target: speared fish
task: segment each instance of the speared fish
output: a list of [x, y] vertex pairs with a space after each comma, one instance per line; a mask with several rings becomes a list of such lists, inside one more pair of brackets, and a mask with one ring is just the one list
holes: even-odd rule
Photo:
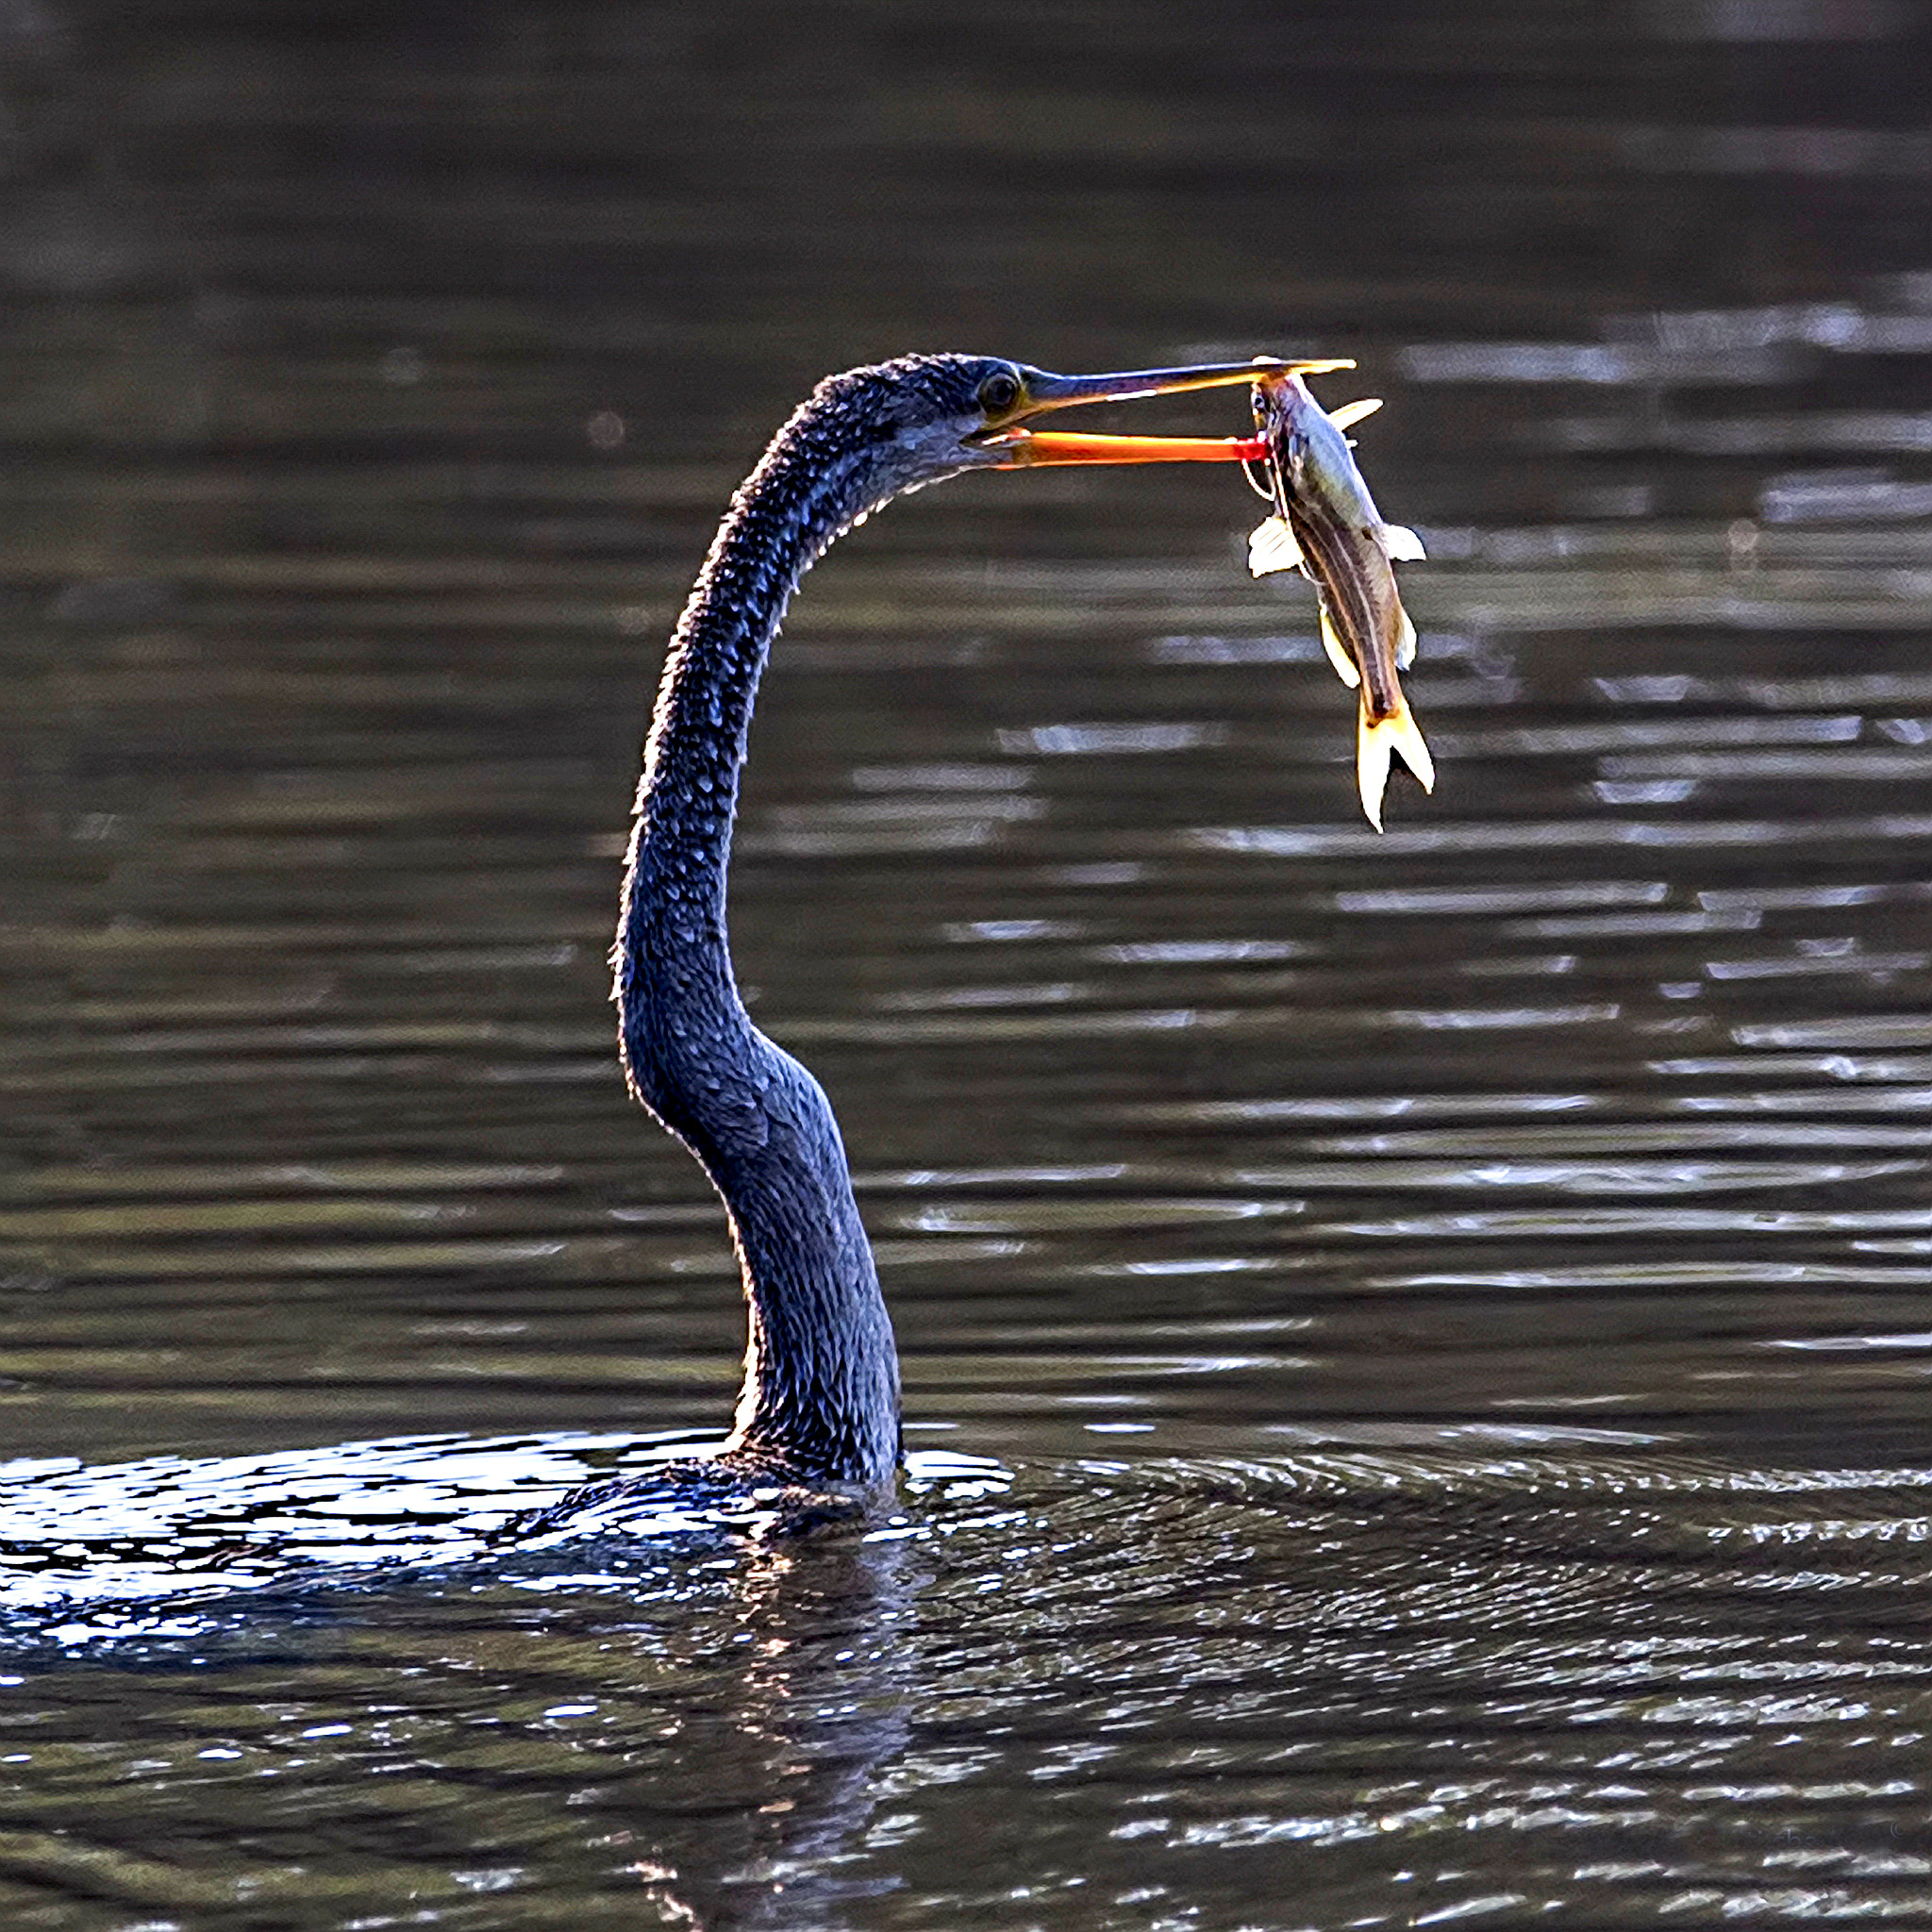
[[1382, 830], [1382, 802], [1392, 756], [1397, 753], [1426, 791], [1434, 789], [1433, 760], [1404, 697], [1397, 673], [1413, 663], [1417, 634], [1400, 601], [1392, 563], [1424, 557], [1422, 542], [1411, 529], [1384, 523], [1354, 458], [1346, 429], [1381, 407], [1379, 399], [1357, 400], [1329, 414], [1313, 399], [1301, 376], [1355, 367], [1353, 360], [1328, 360], [1262, 368], [1252, 391], [1258, 436], [1267, 452], [1250, 478], [1274, 509], [1250, 539], [1250, 569], [1257, 576], [1297, 567], [1319, 590], [1321, 640], [1342, 682], [1359, 691], [1357, 781], [1369, 823]]

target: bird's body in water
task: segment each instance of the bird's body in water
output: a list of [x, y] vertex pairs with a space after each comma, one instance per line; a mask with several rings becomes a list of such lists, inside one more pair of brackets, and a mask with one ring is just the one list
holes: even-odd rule
[[[782, 428], [731, 503], [675, 628], [648, 737], [613, 958], [622, 1058], [630, 1091], [695, 1156], [722, 1196], [741, 1264], [750, 1320], [745, 1372], [731, 1438], [715, 1458], [680, 1468], [700, 1488], [785, 1486], [861, 1492], [890, 1483], [901, 1460], [899, 1382], [894, 1340], [832, 1108], [811, 1073], [751, 1024], [735, 981], [725, 925], [725, 878], [741, 772], [756, 692], [769, 649], [798, 580], [841, 533], [897, 494], [968, 470], [1049, 463], [1237, 459], [1251, 449], [1236, 441], [1058, 435], [1024, 427], [1034, 415], [1072, 404], [1253, 380], [1254, 364], [1067, 378], [992, 358], [918, 356], [826, 378]], [[541, 1529], [605, 1512], [629, 1490], [665, 1491], [663, 1474], [585, 1490], [522, 1525]]]

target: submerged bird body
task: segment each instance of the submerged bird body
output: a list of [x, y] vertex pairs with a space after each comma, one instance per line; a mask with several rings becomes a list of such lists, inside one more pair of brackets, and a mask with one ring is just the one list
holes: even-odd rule
[[[815, 1077], [751, 1024], [735, 981], [725, 924], [725, 879], [740, 776], [759, 675], [798, 579], [840, 535], [893, 496], [966, 470], [1045, 463], [1235, 459], [1253, 449], [1235, 441], [1058, 436], [1023, 427], [1033, 415], [1071, 404], [1252, 380], [1252, 365], [1067, 378], [995, 358], [952, 355], [910, 358], [826, 378], [783, 427], [733, 499], [675, 628], [647, 741], [613, 958], [622, 1059], [631, 1092], [694, 1154], [724, 1202], [750, 1309], [745, 1372], [732, 1435], [707, 1477], [734, 1468], [755, 1482], [874, 1486], [890, 1480], [901, 1459], [898, 1368], [893, 1336], [832, 1108]], [[620, 1483], [571, 1497], [526, 1526], [555, 1527], [578, 1501], [607, 1502]]]
[[1323, 642], [1340, 676], [1358, 691], [1357, 778], [1364, 810], [1377, 829], [1391, 754], [1398, 753], [1426, 791], [1433, 789], [1433, 763], [1402, 691], [1398, 673], [1413, 661], [1417, 635], [1400, 599], [1392, 566], [1395, 559], [1421, 558], [1422, 545], [1411, 530], [1385, 523], [1353, 456], [1345, 429], [1380, 405], [1357, 403], [1331, 416], [1315, 401], [1298, 374], [1270, 372], [1257, 381], [1254, 396], [1257, 430], [1269, 452], [1265, 461], [1275, 513], [1254, 532], [1249, 552], [1255, 575], [1298, 568], [1318, 587]]

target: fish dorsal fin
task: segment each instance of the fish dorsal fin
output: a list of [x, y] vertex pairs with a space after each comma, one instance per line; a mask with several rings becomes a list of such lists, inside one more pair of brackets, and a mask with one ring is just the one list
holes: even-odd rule
[[1364, 398], [1341, 407], [1329, 413], [1331, 422], [1339, 428], [1345, 430], [1380, 408], [1383, 405], [1381, 398]]
[[1324, 603], [1320, 609], [1320, 630], [1322, 641], [1329, 660], [1343, 683], [1352, 690], [1360, 684], [1360, 672], [1341, 641]]
[[1417, 636], [1413, 623], [1404, 608], [1400, 614], [1400, 628], [1396, 653], [1396, 662], [1398, 670], [1408, 670], [1414, 662], [1417, 649]]
[[1380, 530], [1385, 554], [1392, 560], [1425, 560], [1425, 553], [1422, 541], [1415, 531], [1406, 526], [1385, 524]]
[[1255, 576], [1299, 568], [1303, 561], [1301, 550], [1290, 525], [1283, 517], [1269, 517], [1251, 533], [1249, 544], [1249, 566]]

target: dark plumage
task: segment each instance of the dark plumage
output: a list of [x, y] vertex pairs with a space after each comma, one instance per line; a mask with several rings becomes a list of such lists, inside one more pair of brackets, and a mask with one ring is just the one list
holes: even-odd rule
[[[902, 1456], [895, 1344], [833, 1110], [811, 1073], [752, 1025], [736, 987], [725, 924], [725, 878], [739, 780], [759, 675], [798, 579], [841, 532], [892, 496], [966, 469], [1043, 461], [1227, 460], [1241, 446], [1174, 440], [1032, 437], [1020, 420], [1062, 404], [1249, 379], [1251, 367], [1065, 378], [991, 358], [942, 355], [908, 358], [825, 378], [779, 432], [731, 502], [673, 637], [645, 753], [613, 959], [623, 1061], [631, 1091], [699, 1160], [724, 1201], [741, 1267], [750, 1322], [745, 1374], [730, 1441], [701, 1479], [868, 1486], [889, 1482]], [[663, 1483], [657, 1475], [581, 1492], [517, 1527], [554, 1528], [581, 1507]]]
[[975, 413], [974, 390], [994, 365], [981, 358], [913, 358], [825, 379], [781, 430], [733, 501], [676, 627], [646, 751], [614, 958], [623, 1059], [632, 1092], [695, 1154], [725, 1203], [741, 1265], [751, 1321], [744, 1380], [730, 1447], [810, 1475], [875, 1483], [889, 1477], [900, 1460], [899, 1384], [894, 1341], [832, 1108], [815, 1077], [751, 1024], [738, 993], [725, 934], [725, 872], [741, 762], [758, 678], [792, 591], [807, 569], [857, 520], [906, 488], [953, 473], [936, 460], [917, 465], [902, 439], [909, 429]]

